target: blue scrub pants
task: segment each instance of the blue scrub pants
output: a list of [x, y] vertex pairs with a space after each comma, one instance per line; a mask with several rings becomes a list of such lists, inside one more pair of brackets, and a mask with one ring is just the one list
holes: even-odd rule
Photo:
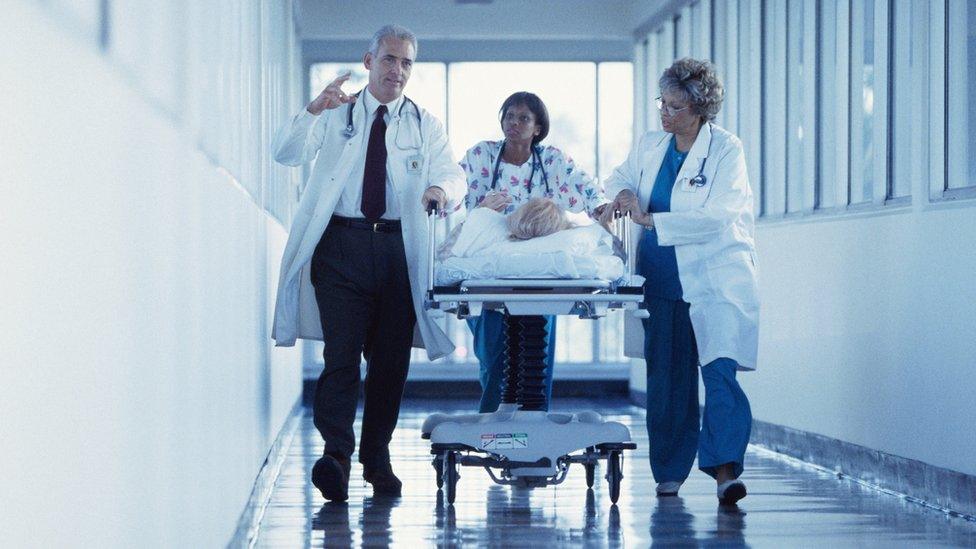
[[719, 358], [702, 367], [701, 373], [705, 388], [705, 406], [700, 426], [698, 391], [698, 352], [690, 319], [688, 303], [644, 295], [650, 317], [644, 320], [647, 373], [647, 425], [652, 473], [656, 482], [684, 481], [690, 473], [697, 452], [699, 469], [715, 479], [718, 466], [733, 463], [733, 478], [738, 478], [743, 470], [743, 461], [751, 430], [752, 418], [749, 402], [735, 378], [738, 363], [728, 358]]
[[[480, 316], [466, 319], [473, 336], [474, 351], [480, 363], [480, 381], [482, 389], [482, 395], [479, 407], [479, 413], [495, 412], [500, 404], [505, 375], [505, 348], [504, 315], [497, 311], [485, 310]], [[546, 410], [548, 410], [551, 398], [555, 344], [555, 316], [546, 316], [547, 344], [545, 385], [547, 400]]]

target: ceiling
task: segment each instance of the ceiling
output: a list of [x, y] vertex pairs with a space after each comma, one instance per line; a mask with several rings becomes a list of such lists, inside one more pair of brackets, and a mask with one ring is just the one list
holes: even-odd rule
[[297, 0], [296, 20], [302, 40], [366, 40], [382, 25], [393, 22], [403, 25], [415, 32], [420, 40], [574, 40], [631, 41], [636, 28], [674, 0], [494, 0], [487, 3], [459, 2], [455, 0], [368, 0], [350, 1], [328, 0]]

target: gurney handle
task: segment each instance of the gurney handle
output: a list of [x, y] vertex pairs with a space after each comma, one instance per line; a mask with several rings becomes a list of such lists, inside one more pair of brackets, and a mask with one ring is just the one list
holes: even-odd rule
[[427, 268], [427, 289], [429, 294], [433, 290], [434, 284], [434, 272], [435, 250], [436, 246], [435, 237], [435, 221], [439, 216], [438, 205], [436, 201], [430, 200], [426, 206], [426, 210], [428, 217], [428, 245]]
[[635, 274], [635, 264], [634, 259], [635, 251], [632, 246], [633, 244], [633, 237], [632, 233], [633, 225], [630, 212], [623, 213], [618, 210], [614, 210], [614, 234], [622, 241], [626, 255], [625, 266], [625, 271], [629, 279]]

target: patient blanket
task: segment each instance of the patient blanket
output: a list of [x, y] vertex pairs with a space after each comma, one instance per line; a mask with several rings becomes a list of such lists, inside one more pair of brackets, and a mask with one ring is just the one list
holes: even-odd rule
[[476, 208], [469, 213], [454, 242], [445, 242], [450, 248], [442, 248], [438, 255], [443, 258], [436, 268], [436, 282], [440, 285], [447, 285], [470, 279], [516, 278], [592, 279], [619, 280], [624, 274], [624, 263], [613, 252], [613, 237], [599, 223], [560, 231], [548, 236], [521, 241], [510, 241], [504, 215], [487, 208]]

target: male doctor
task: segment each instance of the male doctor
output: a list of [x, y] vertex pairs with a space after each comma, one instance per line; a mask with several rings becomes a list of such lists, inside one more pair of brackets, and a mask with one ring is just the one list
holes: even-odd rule
[[388, 446], [397, 421], [416, 326], [431, 361], [453, 351], [452, 343], [424, 310], [427, 229], [424, 205], [432, 201], [444, 208], [460, 203], [466, 192], [464, 177], [451, 152], [442, 123], [403, 95], [417, 51], [416, 35], [401, 26], [388, 25], [376, 32], [362, 62], [369, 72], [368, 87], [351, 96], [340, 88], [350, 75], [339, 76], [277, 133], [272, 146], [276, 162], [295, 167], [316, 159], [296, 213], [281, 264], [273, 336], [279, 346], [292, 346], [297, 338], [323, 339], [325, 368], [318, 380], [313, 408], [315, 425], [325, 442], [324, 454], [312, 468], [312, 481], [328, 501], [346, 501], [355, 437], [353, 430], [359, 390], [361, 355], [366, 358], [365, 399], [358, 459], [375, 495], [400, 496], [401, 482], [392, 471]]

